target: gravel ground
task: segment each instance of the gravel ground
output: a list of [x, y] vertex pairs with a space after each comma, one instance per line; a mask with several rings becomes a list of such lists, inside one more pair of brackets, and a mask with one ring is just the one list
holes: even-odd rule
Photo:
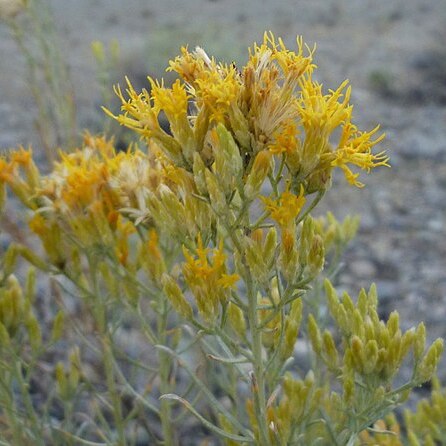
[[[121, 48], [121, 61], [115, 79], [121, 79], [124, 72], [139, 83], [147, 73], [157, 74], [169, 58], [176, 54], [181, 43], [201, 44], [210, 52], [229, 60], [243, 60], [245, 49], [254, 40], [260, 41], [264, 30], [271, 29], [291, 46], [296, 35], [300, 33], [309, 44], [317, 42], [316, 62], [319, 66], [318, 77], [326, 86], [335, 87], [345, 78], [352, 80], [356, 119], [361, 127], [371, 128], [380, 122], [387, 135], [385, 145], [391, 158], [392, 169], [384, 168], [365, 179], [367, 187], [359, 190], [348, 187], [340, 176], [323, 205], [338, 217], [357, 212], [362, 216], [362, 226], [357, 238], [348, 250], [340, 277], [340, 285], [353, 294], [373, 281], [377, 283], [383, 314], [398, 308], [404, 325], [408, 327], [422, 320], [426, 322], [431, 339], [446, 335], [446, 105], [446, 3], [442, 0], [318, 0], [308, 1], [210, 0], [166, 1], [130, 0], [124, 3], [118, 0], [52, 0], [52, 5], [64, 54], [67, 58], [73, 80], [80, 125], [93, 128], [98, 122], [100, 98], [90, 48], [91, 41], [100, 40], [106, 43], [116, 38]], [[5, 25], [0, 25], [0, 150], [38, 140], [32, 125], [36, 112], [23, 75], [24, 63]], [[446, 367], [441, 367], [440, 376], [446, 379]]]

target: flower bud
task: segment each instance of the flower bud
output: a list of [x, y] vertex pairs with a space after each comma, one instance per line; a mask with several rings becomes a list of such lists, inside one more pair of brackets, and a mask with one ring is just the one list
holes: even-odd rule
[[311, 313], [308, 318], [308, 332], [309, 336], [313, 349], [316, 354], [320, 354], [322, 350], [322, 337], [316, 321], [313, 315]]
[[328, 330], [325, 330], [322, 336], [323, 348], [323, 352], [326, 364], [331, 369], [337, 368], [338, 363], [338, 354], [333, 338], [331, 334]]
[[163, 291], [170, 301], [175, 310], [183, 317], [187, 319], [192, 319], [193, 315], [192, 309], [190, 305], [187, 301], [184, 295], [176, 282], [172, 277], [167, 274], [163, 274], [161, 281], [163, 285]]
[[212, 172], [207, 169], [206, 168], [205, 172], [205, 178], [207, 189], [213, 209], [219, 214], [225, 214], [227, 210], [227, 206], [226, 199], [225, 195], [221, 189], [215, 176]]
[[367, 294], [364, 288], [362, 288], [358, 296], [357, 307], [363, 319], [366, 316], [368, 307], [368, 299]]
[[318, 192], [325, 191], [329, 189], [331, 185], [332, 175], [331, 167], [328, 167], [324, 169], [318, 169], [310, 174], [308, 178], [306, 188], [308, 193]]
[[311, 248], [311, 244], [314, 234], [314, 222], [311, 216], [307, 216], [304, 221], [302, 226], [300, 238], [299, 261], [302, 266], [306, 266], [308, 257]]
[[355, 393], [355, 389], [354, 376], [353, 376], [349, 374], [345, 379], [344, 377], [343, 388], [343, 396], [344, 400], [347, 404], [351, 404], [354, 398]]
[[29, 304], [33, 303], [35, 298], [36, 275], [36, 271], [35, 268], [31, 267], [30, 267], [27, 274], [24, 290], [24, 297], [26, 302], [29, 302]]
[[19, 251], [17, 248], [17, 245], [13, 243], [8, 248], [2, 260], [3, 260], [3, 270], [1, 273], [0, 279], [4, 279], [11, 275], [15, 269], [16, 262]]
[[362, 341], [358, 336], [354, 335], [350, 342], [350, 348], [352, 353], [352, 357], [355, 368], [358, 372], [363, 373], [364, 371], [365, 356], [364, 349], [364, 345]]
[[157, 285], [159, 286], [162, 275], [166, 272], [166, 268], [163, 256], [159, 246], [158, 239], [158, 233], [153, 229], [150, 230], [148, 240], [145, 246], [143, 247], [144, 253], [142, 253], [142, 257], [150, 279]]
[[[412, 430], [408, 430], [407, 434], [408, 444], [410, 446], [422, 446], [414, 432]], [[427, 446], [426, 444], [423, 446]]]
[[298, 323], [299, 327], [302, 320], [303, 308], [303, 303], [302, 299], [298, 298], [297, 298], [292, 302], [291, 307], [290, 314], [290, 318]]
[[266, 265], [269, 265], [272, 261], [274, 257], [277, 244], [277, 231], [275, 227], [271, 227], [273, 228], [270, 228], [266, 236], [263, 250], [263, 254], [265, 261]]
[[32, 349], [35, 351], [40, 348], [42, 341], [42, 337], [40, 325], [34, 315], [30, 314], [25, 322], [28, 333], [29, 338]]
[[378, 304], [378, 301], [377, 288], [375, 283], [372, 283], [369, 289], [368, 295], [368, 299], [370, 307], [376, 309]]
[[414, 339], [413, 351], [414, 357], [415, 362], [418, 362], [421, 358], [423, 354], [425, 349], [426, 337], [426, 331], [425, 326], [423, 322], [421, 322], [417, 327], [415, 332]]
[[172, 191], [167, 185], [161, 184], [158, 189], [160, 200], [167, 216], [171, 219], [173, 219], [177, 225], [182, 224], [185, 220], [184, 212], [184, 208], [178, 197]]
[[200, 195], [206, 196], [208, 192], [206, 182], [205, 173], [206, 167], [203, 161], [201, 156], [195, 151], [193, 159], [193, 167], [194, 181], [198, 191]]
[[63, 364], [60, 360], [56, 365], [55, 367], [55, 371], [56, 381], [57, 390], [62, 400], [68, 399], [69, 393], [67, 378], [65, 374], [65, 369]]
[[217, 161], [219, 156], [221, 155], [223, 163], [226, 165], [222, 166], [221, 174], [226, 174], [233, 178], [237, 179], [241, 178], [243, 167], [243, 161], [240, 155], [240, 151], [230, 132], [226, 129], [224, 125], [220, 124], [216, 127], [216, 133], [218, 137], [218, 142], [219, 142], [215, 156]]
[[249, 126], [246, 116], [242, 113], [239, 107], [231, 107], [229, 111], [229, 115], [231, 127], [238, 142], [244, 149], [249, 149], [251, 145], [251, 140]]
[[442, 338], [437, 338], [429, 348], [417, 369], [416, 374], [416, 380], [419, 384], [430, 380], [435, 372], [439, 362], [442, 353], [444, 348], [444, 342]]
[[[372, 336], [370, 337], [366, 336], [365, 324], [364, 319], [361, 315], [361, 314], [356, 307], [351, 316], [352, 330], [352, 332], [358, 334], [361, 338], [362, 339], [371, 339], [374, 337]], [[373, 325], [372, 328], [373, 330]]]
[[374, 340], [370, 340], [365, 344], [364, 359], [364, 373], [367, 374], [373, 373], [375, 371], [375, 367], [378, 359], [378, 343]]
[[399, 315], [397, 311], [392, 311], [387, 322], [387, 328], [389, 331], [390, 336], [394, 337], [399, 330]]
[[247, 332], [246, 329], [246, 323], [242, 309], [235, 304], [231, 302], [229, 302], [227, 307], [227, 311], [228, 321], [239, 337], [244, 338]]
[[8, 331], [2, 322], [0, 320], [0, 348], [9, 346], [10, 342], [10, 337]]
[[[288, 317], [285, 322], [284, 337], [284, 341], [282, 345], [282, 349], [281, 354], [282, 358], [286, 359], [293, 355], [294, 347], [296, 343], [299, 328], [299, 324], [294, 320]], [[278, 332], [276, 337], [280, 336]], [[277, 344], [277, 339], [276, 342]]]
[[415, 334], [415, 330], [412, 326], [412, 328], [406, 331], [403, 335], [401, 339], [401, 357], [405, 357], [410, 349], [414, 342]]
[[81, 366], [80, 351], [78, 346], [72, 349], [69, 355], [69, 360], [70, 366], [68, 376], [68, 381], [71, 389], [74, 394], [78, 386], [81, 376]]
[[263, 150], [258, 152], [256, 156], [250, 172], [247, 177], [244, 190], [246, 196], [248, 200], [253, 200], [260, 191], [262, 185], [272, 168], [272, 155], [269, 150]]
[[261, 248], [258, 243], [255, 243], [252, 239], [247, 237], [245, 252], [246, 261], [252, 274], [259, 283], [267, 282], [268, 273], [262, 253]]
[[299, 252], [296, 246], [297, 243], [294, 232], [293, 230], [284, 229], [280, 246], [280, 250], [279, 259], [283, 274], [288, 283], [293, 283], [296, 277], [298, 270]]
[[65, 318], [65, 314], [60, 310], [54, 319], [53, 324], [51, 336], [51, 340], [52, 342], [56, 342], [61, 338], [64, 327]]
[[325, 259], [324, 254], [324, 246], [322, 238], [318, 235], [315, 235], [312, 241], [311, 247], [308, 256], [308, 266], [311, 277], [315, 277], [323, 268]]

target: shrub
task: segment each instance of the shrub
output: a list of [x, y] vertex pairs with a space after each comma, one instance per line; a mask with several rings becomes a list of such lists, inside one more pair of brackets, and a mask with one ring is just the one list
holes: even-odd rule
[[[383, 138], [378, 128], [363, 132], [353, 123], [348, 82], [326, 92], [314, 79], [313, 51], [297, 38], [297, 53], [289, 50], [271, 34], [266, 34], [262, 43], [252, 47], [245, 67], [218, 63], [199, 48], [191, 52], [185, 47], [168, 68], [180, 75], [170, 88], [150, 78], [150, 91], [136, 92], [128, 80], [126, 93], [117, 87], [122, 113], [112, 118], [141, 135], [141, 143], [117, 153], [110, 138], [86, 134], [83, 146], [73, 153], [62, 155], [48, 175], [41, 175], [29, 152], [21, 149], [0, 160], [0, 186], [4, 197], [6, 186], [29, 209], [28, 229], [39, 238], [44, 252], [40, 255], [30, 246], [12, 245], [4, 255], [0, 297], [2, 444], [178, 444], [196, 417], [209, 435], [226, 444], [310, 445], [403, 444], [404, 440], [394, 419], [387, 416], [408, 397], [410, 390], [433, 378], [444, 344], [440, 338], [427, 348], [424, 323], [403, 332], [396, 311], [385, 322], [378, 317], [376, 287], [361, 291], [357, 299], [338, 294], [330, 280], [341, 251], [356, 232], [358, 219], [350, 217], [339, 223], [331, 213], [320, 219], [310, 215], [331, 185], [332, 171], [339, 167], [352, 187], [362, 187], [358, 172], [389, 165], [386, 153], [372, 150]], [[57, 301], [75, 300], [81, 308], [81, 319], [54, 312], [52, 335], [40, 327], [33, 308], [33, 272], [23, 290], [13, 273], [18, 254], [57, 282], [64, 291]], [[39, 403], [34, 400], [29, 387], [38, 377], [47, 354], [63, 342], [72, 344], [68, 357], [48, 364], [48, 380], [56, 387]], [[431, 410], [428, 404], [420, 406], [419, 415], [407, 415], [410, 445], [436, 436], [417, 423]], [[411, 378], [403, 383], [398, 375], [403, 363], [412, 367]], [[169, 132], [159, 125], [161, 115], [169, 120]], [[137, 345], [137, 351], [123, 341], [123, 334]], [[296, 362], [296, 344], [306, 353]], [[90, 363], [100, 363], [98, 374], [92, 373]], [[437, 386], [433, 398], [443, 398]], [[196, 437], [182, 444], [199, 444]]]

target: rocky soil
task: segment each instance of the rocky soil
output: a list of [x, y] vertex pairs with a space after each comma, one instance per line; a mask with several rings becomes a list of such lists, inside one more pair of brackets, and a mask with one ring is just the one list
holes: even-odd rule
[[[318, 76], [325, 86], [334, 88], [345, 78], [351, 79], [356, 120], [361, 127], [372, 128], [379, 122], [387, 135], [385, 146], [391, 158], [392, 169], [384, 168], [363, 179], [367, 186], [360, 190], [347, 186], [341, 176], [335, 179], [336, 184], [323, 205], [338, 217], [357, 212], [362, 216], [362, 225], [358, 236], [349, 249], [339, 279], [341, 286], [353, 294], [373, 281], [377, 283], [383, 314], [398, 308], [406, 328], [424, 319], [431, 338], [446, 335], [446, 2], [442, 0], [317, 0], [273, 1], [259, 0], [166, 0], [159, 2], [144, 0], [83, 0], [71, 1], [51, 0], [63, 54], [67, 59], [73, 81], [80, 126], [90, 128], [100, 121], [100, 100], [90, 45], [94, 39], [107, 43], [116, 38], [122, 51], [114, 80], [122, 79], [124, 72], [141, 84], [146, 74], [159, 74], [168, 59], [176, 54], [181, 43], [199, 44], [212, 53], [229, 61], [243, 60], [246, 47], [254, 40], [260, 41], [264, 31], [269, 29], [282, 36], [291, 47], [296, 35], [301, 34], [309, 44], [317, 43], [316, 62], [319, 66]], [[25, 82], [23, 60], [5, 26], [0, 23], [0, 151], [20, 144], [40, 146], [33, 125], [36, 112]], [[439, 375], [446, 379], [446, 368], [442, 367]]]

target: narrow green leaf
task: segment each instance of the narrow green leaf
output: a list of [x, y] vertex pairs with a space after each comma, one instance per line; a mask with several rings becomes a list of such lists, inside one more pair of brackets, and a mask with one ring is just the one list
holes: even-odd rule
[[191, 413], [199, 419], [202, 424], [210, 430], [225, 438], [236, 441], [253, 443], [254, 439], [233, 434], [226, 432], [215, 425], [206, 419], [196, 411], [188, 401], [175, 394], [165, 394], [160, 397], [160, 399], [167, 399], [177, 401], [184, 405]]
[[235, 428], [252, 438], [254, 437], [251, 432], [247, 429], [231, 414], [202, 382], [190, 368], [179, 356], [176, 352], [165, 346], [159, 345], [155, 345], [155, 348], [162, 350], [168, 353], [177, 360], [180, 364], [186, 371], [192, 379], [196, 385], [202, 392], [207, 398], [213, 409], [222, 414], [232, 423]]

